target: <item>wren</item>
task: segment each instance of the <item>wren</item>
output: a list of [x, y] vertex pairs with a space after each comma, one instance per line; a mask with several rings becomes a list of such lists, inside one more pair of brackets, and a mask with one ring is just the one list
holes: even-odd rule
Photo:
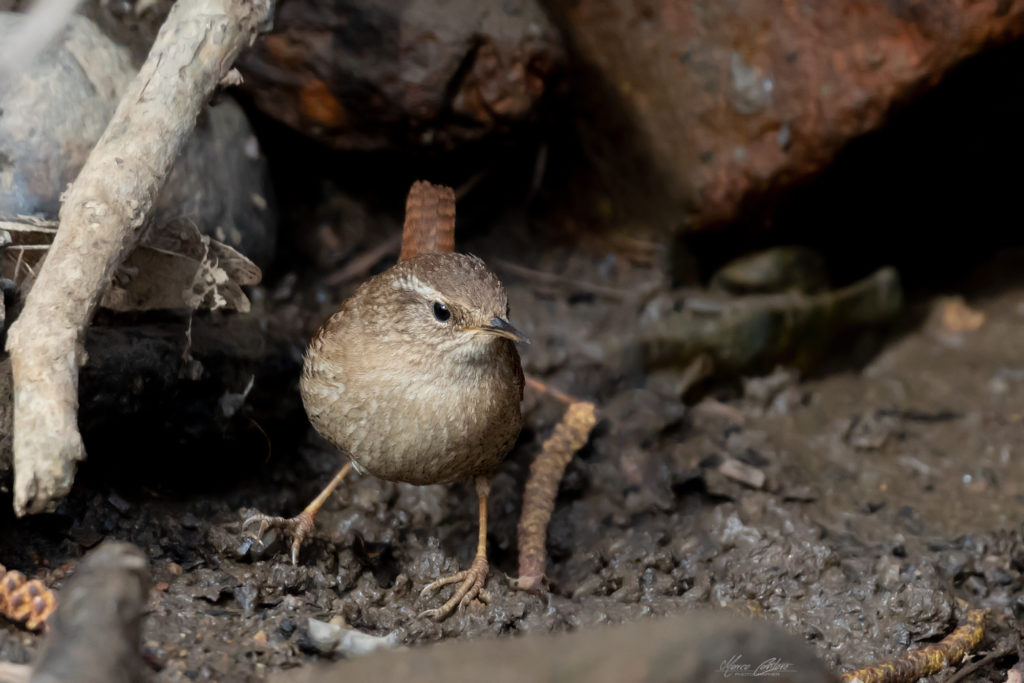
[[453, 582], [461, 585], [444, 605], [421, 615], [442, 618], [478, 597], [485, 602], [487, 502], [491, 477], [513, 445], [521, 429], [524, 376], [515, 342], [529, 342], [510, 323], [507, 295], [497, 276], [477, 257], [458, 253], [423, 253], [423, 247], [409, 248], [415, 240], [440, 232], [442, 243], [454, 230], [454, 194], [448, 189], [417, 182], [410, 193], [402, 258], [395, 266], [367, 280], [315, 334], [306, 353], [300, 383], [303, 405], [314, 428], [350, 458], [328, 486], [302, 513], [290, 519], [255, 515], [243, 524], [260, 523], [259, 535], [271, 526], [281, 528], [292, 535], [292, 561], [296, 563], [300, 544], [313, 527], [314, 514], [351, 468], [387, 480], [421, 485], [445, 484], [474, 479], [479, 503], [478, 551], [470, 569], [435, 581], [422, 590], [424, 594]]

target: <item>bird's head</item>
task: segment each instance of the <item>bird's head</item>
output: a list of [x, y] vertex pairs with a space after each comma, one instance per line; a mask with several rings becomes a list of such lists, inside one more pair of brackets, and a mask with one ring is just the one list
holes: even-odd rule
[[498, 339], [529, 343], [528, 339], [512, 326], [509, 319], [510, 314], [506, 292], [496, 275], [478, 257], [457, 253], [425, 254], [400, 262], [388, 272], [391, 290], [389, 298], [395, 303], [393, 323], [403, 334], [442, 350], [468, 355], [485, 350]]

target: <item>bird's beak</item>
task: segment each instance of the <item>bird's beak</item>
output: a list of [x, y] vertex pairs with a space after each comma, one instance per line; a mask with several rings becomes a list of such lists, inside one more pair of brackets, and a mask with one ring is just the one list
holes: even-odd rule
[[480, 332], [494, 335], [506, 338], [516, 342], [530, 344], [530, 340], [505, 320], [499, 317], [494, 317], [489, 325], [484, 325], [474, 329]]

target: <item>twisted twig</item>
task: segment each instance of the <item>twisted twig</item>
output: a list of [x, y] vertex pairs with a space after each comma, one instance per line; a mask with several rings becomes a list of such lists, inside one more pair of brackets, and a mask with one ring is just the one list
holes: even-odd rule
[[957, 664], [976, 647], [983, 637], [987, 610], [972, 610], [967, 616], [966, 621], [940, 642], [912, 651], [892, 660], [843, 674], [841, 678], [843, 683], [913, 683], [924, 677], [937, 673], [948, 666]]
[[524, 491], [523, 504], [518, 530], [519, 558], [519, 576], [513, 583], [514, 587], [524, 590], [537, 590], [544, 580], [546, 561], [546, 533], [563, 473], [573, 454], [585, 445], [596, 420], [595, 405], [589, 402], [575, 401], [568, 406], [565, 414], [550, 437], [544, 443], [540, 453], [531, 465], [529, 478]]

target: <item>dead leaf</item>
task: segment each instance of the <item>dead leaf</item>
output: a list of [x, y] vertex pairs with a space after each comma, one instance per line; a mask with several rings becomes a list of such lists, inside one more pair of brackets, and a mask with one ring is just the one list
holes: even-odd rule
[[[193, 223], [179, 222], [150, 233], [117, 270], [110, 287], [101, 301], [102, 307], [117, 311], [135, 311], [161, 309], [223, 309], [249, 312], [251, 303], [240, 287], [259, 283], [262, 275], [258, 267], [238, 251], [201, 233]], [[56, 222], [27, 217], [0, 220], [0, 229], [11, 234], [11, 243], [3, 250], [0, 265], [3, 275], [14, 281], [24, 292], [30, 288], [56, 232]]]
[[56, 232], [56, 223], [30, 217], [19, 217], [12, 220], [0, 220], [0, 229], [10, 235], [10, 242], [4, 245], [2, 256], [2, 270], [3, 276], [13, 280], [24, 293], [31, 288], [40, 264]]

